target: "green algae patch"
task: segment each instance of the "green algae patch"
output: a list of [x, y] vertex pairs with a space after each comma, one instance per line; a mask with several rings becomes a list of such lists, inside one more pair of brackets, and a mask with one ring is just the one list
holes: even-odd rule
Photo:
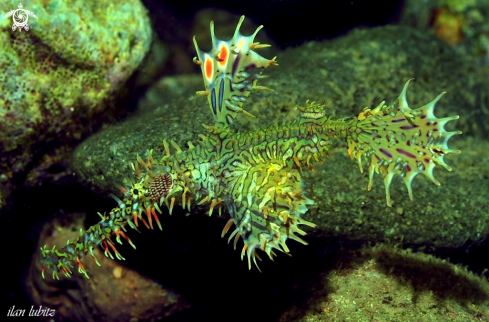
[[[460, 119], [456, 124], [457, 129], [461, 130], [466, 134], [483, 136], [488, 133], [485, 108], [489, 105], [489, 97], [486, 93], [489, 84], [486, 78], [479, 73], [475, 65], [448, 45], [430, 35], [406, 26], [386, 26], [369, 29], [356, 29], [345, 36], [331, 41], [311, 42], [296, 48], [289, 49], [278, 55], [277, 60], [280, 66], [267, 69], [266, 74], [271, 77], [262, 82], [280, 94], [273, 96], [272, 106], [282, 107], [284, 101], [289, 100], [291, 106], [304, 103], [308, 98], [323, 103], [328, 100], [332, 101], [330, 114], [339, 117], [350, 117], [357, 114], [365, 107], [375, 107], [384, 99], [388, 105], [395, 100], [405, 82], [411, 78], [415, 79], [408, 93], [409, 106], [418, 107], [429, 102], [441, 92], [447, 92], [437, 106], [437, 115], [459, 115]], [[250, 113], [257, 112], [251, 108]]]
[[[114, 3], [107, 1], [39, 1], [23, 2], [24, 8], [35, 14], [38, 18], [29, 17], [29, 31], [12, 30], [13, 19], [0, 19], [0, 46], [2, 53], [0, 57], [0, 148], [0, 184], [8, 189], [31, 168], [36, 166], [43, 154], [51, 152], [57, 148], [77, 142], [92, 129], [101, 123], [101, 119], [115, 114], [119, 111], [115, 104], [125, 82], [142, 61], [151, 44], [151, 30], [146, 10], [139, 1], [131, 0]], [[19, 2], [5, 1], [0, 4], [0, 12], [6, 13], [17, 8]]]
[[360, 250], [342, 252], [335, 259], [334, 264], [314, 279], [303, 300], [292, 305], [281, 317], [279, 321], [382, 321], [386, 322], [403, 321], [486, 321], [489, 316], [489, 283], [484, 279], [469, 272], [464, 268], [422, 253], [413, 253], [408, 250], [400, 250], [384, 246]]

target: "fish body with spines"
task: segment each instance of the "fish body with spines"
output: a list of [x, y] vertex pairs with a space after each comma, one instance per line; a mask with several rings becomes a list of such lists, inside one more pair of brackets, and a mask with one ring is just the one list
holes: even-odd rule
[[411, 80], [407, 81], [397, 99], [390, 106], [382, 102], [375, 108], [366, 108], [355, 117], [333, 120], [326, 115], [324, 105], [308, 101], [302, 106], [298, 106], [300, 117], [294, 122], [243, 133], [232, 131], [229, 126], [239, 114], [255, 117], [242, 107], [253, 90], [271, 90], [257, 84], [265, 68], [278, 65], [275, 59], [266, 59], [253, 50], [269, 46], [253, 42], [262, 25], [250, 36], [244, 36], [238, 31], [245, 16], [241, 16], [233, 38], [227, 41], [218, 39], [214, 34], [214, 25], [211, 21], [212, 50], [207, 53], [200, 50], [194, 36], [194, 43], [198, 56], [193, 61], [201, 67], [205, 89], [196, 93], [206, 97], [215, 122], [204, 126], [205, 131], [197, 144], [188, 143], [188, 148], [183, 149], [174, 142], [163, 141], [165, 152], [159, 159], [153, 158], [153, 150], [148, 150], [145, 161], [139, 155], [131, 165], [134, 171], [134, 178], [122, 187], [123, 198], [113, 196], [118, 205], [107, 214], [99, 214], [103, 220], [81, 233], [79, 237], [60, 249], [42, 247], [43, 276], [46, 269], [52, 270], [53, 278], [59, 278], [59, 272], [69, 276], [75, 267], [88, 278], [88, 274], [79, 259], [87, 255], [94, 257], [93, 248], [102, 246], [105, 256], [124, 259], [116, 249], [112, 238], [122, 244], [121, 237], [135, 247], [126, 234], [126, 226], [138, 230], [140, 221], [148, 228], [153, 229], [153, 221], [162, 229], [158, 216], [165, 204], [171, 214], [178, 199], [183, 207], [191, 211], [191, 204], [209, 205], [208, 214], [227, 212], [231, 216], [222, 233], [223, 238], [234, 225], [227, 242], [233, 241], [235, 249], [240, 238], [244, 244], [241, 251], [241, 259], [246, 258], [250, 270], [253, 264], [259, 269], [256, 260], [261, 250], [272, 259], [276, 251], [290, 253], [286, 241], [290, 239], [307, 244], [300, 236], [307, 235], [302, 226], [315, 227], [315, 224], [303, 218], [314, 201], [306, 196], [302, 173], [313, 169], [314, 164], [321, 163], [333, 140], [341, 139], [346, 142], [348, 155], [358, 162], [361, 173], [365, 163], [369, 171], [368, 189], [372, 189], [374, 173], [384, 176], [387, 206], [392, 206], [389, 188], [394, 176], [399, 175], [406, 185], [409, 197], [413, 200], [412, 181], [420, 172], [437, 184], [441, 184], [433, 177], [433, 169], [439, 165], [450, 171], [450, 167], [443, 160], [445, 154], [461, 153], [448, 147], [448, 140], [461, 131], [448, 132], [443, 128], [447, 122], [459, 118], [454, 116], [439, 119], [434, 116], [434, 107], [444, 93], [438, 95], [433, 101], [417, 109], [411, 109], [407, 102], [407, 90]]

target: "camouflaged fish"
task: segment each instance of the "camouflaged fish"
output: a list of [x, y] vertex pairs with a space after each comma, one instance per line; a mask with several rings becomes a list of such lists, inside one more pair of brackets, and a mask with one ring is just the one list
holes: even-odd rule
[[392, 204], [389, 192], [391, 181], [396, 174], [402, 178], [412, 199], [412, 181], [419, 173], [423, 174], [439, 185], [432, 172], [436, 165], [452, 170], [443, 160], [445, 154], [461, 152], [447, 147], [447, 141], [460, 131], [446, 132], [444, 124], [459, 117], [455, 116], [438, 119], [433, 114], [435, 105], [444, 93], [439, 95], [431, 102], [413, 111], [407, 104], [406, 94], [410, 80], [406, 82], [397, 100], [391, 106], [381, 102], [376, 108], [366, 108], [357, 116], [350, 119], [332, 120], [325, 115], [324, 106], [309, 101], [298, 109], [302, 112], [296, 122], [245, 133], [234, 133], [229, 126], [239, 113], [254, 117], [242, 108], [252, 90], [268, 89], [257, 85], [263, 70], [269, 66], [277, 64], [274, 58], [270, 60], [253, 51], [268, 46], [253, 41], [261, 26], [251, 36], [243, 36], [239, 30], [244, 19], [242, 15], [233, 37], [226, 42], [214, 36], [214, 23], [210, 23], [212, 39], [212, 51], [202, 52], [193, 38], [198, 58], [193, 59], [201, 68], [206, 90], [197, 93], [207, 97], [215, 122], [213, 126], [204, 126], [207, 131], [196, 146], [189, 142], [189, 149], [183, 150], [174, 142], [164, 141], [165, 155], [159, 160], [153, 158], [152, 151], [148, 151], [147, 160], [137, 157], [137, 163], [132, 164], [135, 180], [122, 188], [123, 198], [114, 197], [118, 205], [107, 214], [99, 214], [103, 219], [61, 249], [42, 247], [43, 278], [45, 269], [52, 270], [54, 279], [61, 273], [70, 276], [74, 267], [88, 278], [87, 272], [79, 259], [90, 254], [100, 266], [92, 251], [96, 246], [101, 245], [107, 257], [124, 259], [115, 248], [113, 239], [120, 243], [122, 237], [135, 247], [126, 234], [125, 225], [137, 230], [139, 220], [147, 227], [153, 229], [153, 220], [162, 228], [157, 215], [162, 213], [161, 206], [166, 205], [171, 215], [176, 200], [181, 200], [182, 207], [190, 209], [191, 202], [210, 204], [209, 216], [216, 210], [226, 209], [231, 217], [221, 233], [223, 237], [234, 224], [228, 242], [234, 238], [234, 247], [241, 237], [244, 243], [240, 258], [246, 257], [249, 268], [259, 259], [259, 249], [272, 259], [276, 251], [289, 252], [286, 242], [290, 238], [306, 245], [300, 237], [306, 234], [299, 226], [316, 226], [301, 217], [314, 202], [305, 195], [302, 180], [302, 170], [320, 161], [330, 147], [331, 141], [338, 138], [346, 140], [348, 156], [357, 161], [363, 173], [362, 159], [369, 167], [368, 191], [372, 188], [374, 172], [383, 175], [388, 207]]

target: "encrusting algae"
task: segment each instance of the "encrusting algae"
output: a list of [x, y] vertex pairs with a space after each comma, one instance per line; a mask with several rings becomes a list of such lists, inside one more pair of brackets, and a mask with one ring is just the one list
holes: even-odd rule
[[146, 162], [140, 156], [132, 166], [136, 177], [122, 188], [123, 198], [113, 196], [119, 205], [106, 214], [99, 214], [103, 219], [61, 249], [42, 247], [43, 278], [46, 267], [53, 271], [53, 278], [58, 278], [60, 272], [70, 277], [74, 266], [88, 278], [87, 272], [79, 260], [89, 253], [98, 264], [92, 249], [101, 244], [107, 257], [124, 259], [115, 248], [112, 238], [121, 243], [121, 236], [136, 248], [126, 234], [126, 225], [138, 231], [138, 220], [153, 230], [153, 219], [162, 230], [157, 214], [162, 212], [161, 208], [165, 203], [171, 215], [177, 197], [181, 198], [182, 206], [190, 211], [191, 203], [209, 204], [209, 215], [226, 208], [231, 217], [221, 233], [223, 238], [234, 224], [228, 242], [234, 238], [235, 249], [240, 236], [244, 243], [240, 258], [246, 257], [250, 270], [252, 260], [257, 267], [258, 249], [265, 252], [272, 260], [276, 250], [288, 253], [287, 238], [306, 244], [300, 237], [306, 234], [299, 225], [316, 226], [301, 217], [314, 202], [305, 195], [302, 179], [302, 168], [312, 169], [313, 164], [320, 162], [330, 147], [333, 139], [346, 139], [348, 156], [357, 160], [362, 173], [364, 163], [368, 165], [369, 175], [368, 190], [372, 189], [374, 172], [383, 175], [388, 207], [393, 204], [388, 189], [395, 174], [401, 176], [408, 190], [409, 197], [413, 200], [412, 181], [420, 172], [439, 185], [432, 172], [436, 165], [452, 170], [443, 160], [444, 154], [461, 153], [448, 147], [448, 140], [461, 131], [448, 132], [443, 128], [447, 122], [459, 118], [455, 116], [438, 119], [433, 114], [435, 106], [443, 94], [438, 95], [432, 102], [414, 110], [409, 107], [406, 97], [409, 79], [394, 104], [388, 105], [383, 102], [373, 109], [366, 108], [356, 117], [333, 120], [327, 117], [323, 105], [307, 101], [305, 106], [297, 106], [301, 113], [295, 122], [245, 133], [234, 133], [229, 126], [239, 113], [254, 117], [242, 107], [252, 90], [270, 90], [257, 84], [264, 68], [277, 64], [275, 58], [268, 60], [253, 50], [270, 46], [253, 42], [262, 25], [250, 36], [241, 36], [239, 29], [244, 19], [242, 15], [233, 37], [228, 41], [219, 40], [214, 34], [214, 25], [211, 21], [212, 50], [207, 53], [200, 50], [194, 36], [194, 43], [198, 57], [193, 61], [201, 67], [206, 89], [196, 94], [206, 96], [215, 122], [212, 126], [203, 125], [207, 132], [200, 135], [201, 141], [195, 145], [188, 141], [188, 149], [182, 149], [174, 141], [164, 141], [165, 155], [159, 160], [153, 158], [152, 150], [148, 150]]

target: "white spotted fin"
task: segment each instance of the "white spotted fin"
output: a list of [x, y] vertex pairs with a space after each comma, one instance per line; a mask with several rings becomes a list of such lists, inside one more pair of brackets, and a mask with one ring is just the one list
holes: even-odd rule
[[253, 89], [268, 90], [268, 88], [256, 85], [258, 80], [261, 76], [262, 70], [271, 65], [277, 65], [275, 58], [268, 60], [252, 50], [271, 46], [265, 44], [255, 43], [254, 38], [263, 26], [259, 26], [253, 34], [249, 36], [244, 36], [240, 34], [239, 29], [246, 16], [241, 16], [235, 31], [234, 35], [230, 40], [226, 41], [218, 39], [214, 33], [214, 22], [211, 21], [210, 26], [212, 41], [212, 48], [210, 52], [205, 52], [199, 49], [195, 35], [193, 39], [198, 58], [194, 57], [194, 62], [201, 66], [205, 87], [205, 91], [200, 91], [196, 93], [199, 95], [207, 96], [209, 105], [216, 121], [225, 124], [231, 124], [237, 113], [242, 113], [248, 116], [256, 117], [241, 108], [242, 106]]

